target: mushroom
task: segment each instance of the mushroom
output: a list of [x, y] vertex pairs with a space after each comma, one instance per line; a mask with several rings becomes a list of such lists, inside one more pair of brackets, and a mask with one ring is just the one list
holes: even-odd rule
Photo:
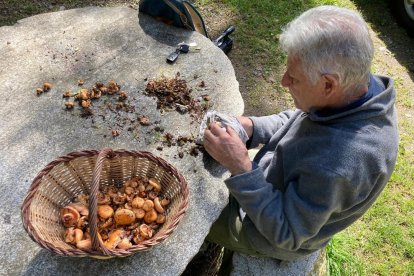
[[111, 203], [111, 200], [110, 196], [101, 192], [99, 192], [98, 195], [98, 205], [109, 204]]
[[77, 228], [77, 229], [74, 230], [75, 238], [75, 242], [76, 244], [83, 239], [84, 235], [83, 231], [82, 230]]
[[147, 212], [146, 212], [144, 217], [144, 221], [149, 224], [157, 220], [157, 216], [158, 216], [157, 212], [153, 209], [152, 209]]
[[140, 223], [138, 222], [137, 222], [133, 224], [125, 227], [126, 230], [133, 230], [139, 227]]
[[90, 94], [88, 90], [89, 89], [80, 89], [78, 96], [79, 99], [84, 100], [89, 100], [90, 98]]
[[143, 183], [140, 183], [138, 186], [138, 191], [140, 192], [144, 192], [145, 191], [145, 187]]
[[77, 225], [80, 215], [78, 211], [74, 208], [70, 206], [66, 206], [60, 210], [61, 219], [65, 227], [69, 227]]
[[142, 210], [143, 209], [147, 212], [153, 209], [154, 207], [154, 202], [152, 200], [146, 199], [148, 200], [145, 200], [142, 206]]
[[91, 239], [86, 239], [82, 240], [76, 243], [76, 247], [79, 249], [84, 250], [90, 250], [92, 248], [92, 244]]
[[125, 187], [129, 187], [136, 188], [138, 185], [137, 180], [136, 182], [135, 178], [130, 178], [132, 179], [127, 180], [124, 184]]
[[83, 229], [84, 228], [88, 225], [88, 217], [86, 216], [82, 216], [78, 221], [77, 226], [76, 224], [77, 228]]
[[157, 212], [161, 214], [163, 214], [165, 210], [164, 209], [162, 206], [160, 201], [158, 197], [157, 196], [154, 200], [154, 207]]
[[134, 236], [133, 239], [133, 240], [135, 244], [139, 244], [140, 242], [144, 241], [144, 239], [139, 233], [139, 231], [137, 231]]
[[75, 230], [74, 232], [75, 228], [74, 227], [70, 227], [66, 229], [64, 237], [65, 242], [71, 244], [75, 244]]
[[118, 195], [118, 190], [115, 186], [111, 186], [107, 189], [106, 194], [109, 195], [112, 199]]
[[132, 207], [135, 208], [142, 208], [145, 201], [143, 198], [139, 197], [135, 197], [132, 202]]
[[44, 83], [42, 89], [43, 87], [43, 91], [48, 91], [52, 88], [52, 84], [51, 84], [47, 82]]
[[150, 178], [148, 181], [151, 186], [153, 187], [156, 192], [157, 192], [161, 191], [161, 186], [160, 182], [156, 179], [154, 178]]
[[162, 224], [164, 223], [166, 219], [164, 214], [158, 214], [156, 221], [157, 224]]
[[81, 105], [83, 108], [87, 108], [91, 107], [92, 103], [91, 100], [83, 100], [81, 101]]
[[135, 218], [135, 213], [131, 210], [121, 208], [117, 210], [116, 211], [114, 217], [117, 224], [118, 225], [126, 225], [130, 224], [134, 222], [136, 217]]
[[158, 196], [158, 192], [154, 191], [150, 191], [148, 194], [148, 198], [152, 200], [153, 200]]
[[114, 221], [112, 217], [108, 218], [105, 222], [104, 220], [102, 223], [99, 223], [98, 227], [100, 230], [104, 230], [109, 228], [113, 225], [113, 221]]
[[73, 202], [75, 203], [70, 203], [68, 206], [75, 208], [80, 214], [82, 216], [87, 216], [89, 215], [89, 211], [87, 206], [80, 202]]
[[134, 213], [136, 218], [138, 219], [142, 219], [145, 215], [145, 211], [143, 209], [139, 208], [140, 209], [132, 209], [132, 210]]
[[122, 239], [119, 243], [117, 247], [120, 249], [122, 249], [126, 250], [132, 247], [133, 246], [129, 239], [125, 237], [126, 238], [122, 238]]
[[98, 89], [104, 94], [108, 93], [108, 88], [104, 86], [103, 86]]
[[124, 205], [124, 208], [127, 209], [132, 210], [131, 201], [132, 200], [128, 200]]
[[98, 214], [101, 218], [106, 219], [111, 218], [114, 213], [114, 212], [113, 208], [109, 205], [99, 205], [98, 208]]
[[70, 109], [74, 108], [74, 103], [72, 102], [65, 102], [65, 105], [66, 109]]
[[126, 186], [128, 187], [125, 187], [125, 193], [128, 195], [130, 195], [134, 193], [135, 191], [136, 190], [132, 187], [130, 186]]
[[119, 205], [121, 205], [125, 203], [126, 202], [126, 198], [125, 194], [119, 193], [114, 197], [113, 198], [113, 203]]
[[166, 206], [170, 203], [170, 199], [166, 197], [164, 198], [160, 201], [160, 202], [162, 206]]
[[116, 229], [110, 234], [108, 239], [104, 242], [104, 246], [109, 249], [115, 249], [121, 241], [124, 233], [125, 232], [121, 229]]
[[151, 238], [153, 234], [153, 232], [152, 228], [151, 228], [146, 224], [141, 224], [138, 229], [139, 233], [142, 238], [147, 239]]
[[80, 194], [75, 198], [74, 202], [78, 202], [86, 206], [88, 206], [89, 196], [84, 194]]

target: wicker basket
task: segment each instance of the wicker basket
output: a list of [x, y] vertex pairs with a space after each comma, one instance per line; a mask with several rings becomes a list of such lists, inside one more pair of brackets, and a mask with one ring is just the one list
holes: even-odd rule
[[[147, 250], [166, 239], [175, 229], [184, 215], [188, 205], [188, 188], [185, 179], [172, 165], [148, 152], [120, 150], [113, 151], [109, 148], [105, 148], [100, 151], [94, 150], [77, 151], [58, 158], [47, 165], [34, 179], [25, 198], [21, 208], [23, 225], [30, 237], [42, 247], [61, 255], [70, 256], [106, 258], [127, 256], [139, 251]], [[99, 186], [115, 183], [121, 183], [135, 176], [144, 176], [156, 178], [161, 182], [162, 193], [172, 199], [166, 211], [166, 221], [157, 231], [153, 237], [127, 250], [118, 249], [110, 250], [104, 247], [97, 234], [97, 216], [89, 215], [89, 224], [92, 241], [92, 249], [87, 251], [78, 249], [64, 241], [64, 235], [65, 229], [60, 220], [60, 209], [70, 203], [79, 194], [90, 194], [89, 206], [90, 214], [97, 214], [97, 197]]]

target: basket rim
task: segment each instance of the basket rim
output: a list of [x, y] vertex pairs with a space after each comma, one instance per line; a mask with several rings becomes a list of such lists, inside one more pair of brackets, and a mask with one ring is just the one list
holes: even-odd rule
[[[112, 150], [109, 148], [104, 148], [101, 150], [83, 150], [73, 151], [65, 155], [61, 156], [50, 162], [39, 172], [33, 180], [25, 197], [21, 206], [21, 215], [23, 226], [30, 238], [44, 248], [61, 255], [84, 257], [82, 256], [103, 257], [118, 257], [127, 256], [137, 252], [147, 250], [169, 237], [176, 228], [186, 212], [189, 204], [189, 194], [188, 183], [184, 177], [172, 164], [160, 157], [148, 151], [128, 150], [124, 149]], [[59, 164], [68, 162], [77, 158], [86, 157], [98, 156], [101, 151], [108, 149], [113, 153], [113, 157], [132, 156], [134, 157], [145, 158], [153, 162], [167, 172], [177, 178], [180, 188], [180, 192], [182, 199], [177, 211], [174, 215], [171, 223], [166, 229], [161, 232], [157, 232], [152, 238], [132, 247], [126, 250], [122, 249], [100, 251], [94, 250], [81, 250], [75, 247], [68, 249], [58, 247], [40, 237], [37, 233], [32, 223], [29, 218], [30, 212], [30, 207], [33, 199], [41, 184], [43, 177], [49, 173], [53, 168]]]

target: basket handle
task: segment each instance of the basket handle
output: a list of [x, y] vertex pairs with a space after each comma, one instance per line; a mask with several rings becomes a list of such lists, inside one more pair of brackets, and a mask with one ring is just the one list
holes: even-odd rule
[[101, 240], [99, 239], [98, 234], [98, 217], [97, 206], [100, 178], [104, 161], [106, 157], [113, 158], [115, 155], [114, 151], [110, 148], [106, 147], [101, 150], [97, 158], [93, 172], [92, 178], [92, 182], [90, 194], [89, 207], [90, 212], [89, 213], [90, 231], [92, 242], [92, 246], [93, 250], [100, 251], [106, 255], [110, 255], [111, 253], [103, 244]]

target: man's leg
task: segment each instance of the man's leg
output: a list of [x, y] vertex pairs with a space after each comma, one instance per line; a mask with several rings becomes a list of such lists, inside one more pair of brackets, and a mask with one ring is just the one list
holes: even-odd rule
[[242, 226], [242, 219], [240, 216], [240, 208], [238, 203], [235, 198], [230, 195], [228, 204], [222, 212], [219, 218], [212, 226], [206, 240], [221, 245], [227, 249], [245, 254], [257, 256], [262, 256], [252, 246], [248, 240], [245, 232]]

